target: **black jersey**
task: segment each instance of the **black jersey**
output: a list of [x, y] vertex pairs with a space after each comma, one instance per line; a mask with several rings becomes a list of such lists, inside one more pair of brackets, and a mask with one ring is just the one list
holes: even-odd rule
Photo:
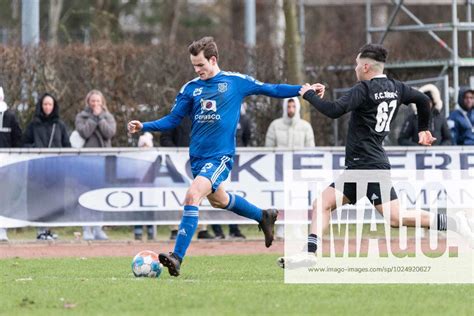
[[346, 155], [345, 160], [347, 168], [356, 169], [376, 169], [381, 168], [386, 169], [390, 168], [389, 160], [382, 146], [383, 141], [390, 131], [390, 124], [396, 115], [401, 104], [416, 103], [419, 115], [419, 131], [428, 130], [430, 115], [429, 97], [397, 80], [389, 79], [384, 75], [375, 77], [370, 80], [359, 82], [340, 98], [333, 102], [322, 101], [311, 89], [303, 97], [324, 114], [333, 118], [339, 117], [345, 113], [351, 112], [346, 145]]

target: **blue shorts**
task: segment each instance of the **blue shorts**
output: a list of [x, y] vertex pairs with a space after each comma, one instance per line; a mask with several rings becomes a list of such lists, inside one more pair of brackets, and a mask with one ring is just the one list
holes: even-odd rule
[[217, 157], [203, 159], [199, 158], [190, 158], [192, 174], [195, 179], [198, 176], [202, 176], [210, 180], [212, 188], [212, 192], [214, 193], [222, 182], [226, 180], [229, 174], [232, 169], [233, 163], [233, 159], [228, 156], [223, 156]]

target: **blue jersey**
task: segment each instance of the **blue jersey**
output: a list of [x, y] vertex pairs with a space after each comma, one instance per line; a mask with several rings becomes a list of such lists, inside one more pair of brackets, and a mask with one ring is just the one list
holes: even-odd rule
[[194, 158], [206, 158], [227, 155], [232, 157], [235, 152], [236, 141], [235, 136], [240, 114], [241, 103], [246, 96], [260, 94], [278, 98], [297, 97], [301, 86], [297, 85], [275, 84], [262, 83], [249, 76], [231, 72], [220, 71], [217, 75], [207, 80], [195, 78], [184, 85], [177, 96], [170, 114], [159, 120], [143, 124], [143, 131], [161, 131], [175, 128], [184, 116], [190, 116], [192, 123], [190, 150], [190, 156]]

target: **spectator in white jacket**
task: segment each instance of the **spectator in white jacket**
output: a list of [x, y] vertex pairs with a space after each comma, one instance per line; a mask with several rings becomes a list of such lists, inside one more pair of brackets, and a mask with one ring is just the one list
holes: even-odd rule
[[283, 116], [271, 122], [266, 134], [265, 146], [268, 147], [296, 148], [311, 147], [315, 147], [314, 134], [311, 124], [302, 119], [300, 115], [300, 103], [298, 98], [289, 98], [283, 100]]
[[[265, 146], [268, 147], [294, 148], [315, 147], [314, 134], [311, 124], [301, 118], [300, 113], [300, 103], [298, 98], [289, 98], [283, 100], [283, 114], [281, 118], [272, 121], [267, 131], [266, 136]], [[284, 225], [276, 225], [276, 235], [277, 239], [283, 239], [284, 233]]]

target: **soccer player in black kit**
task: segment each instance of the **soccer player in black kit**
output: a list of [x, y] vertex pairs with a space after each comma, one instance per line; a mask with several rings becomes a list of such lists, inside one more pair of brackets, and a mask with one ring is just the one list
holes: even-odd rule
[[[396, 115], [401, 104], [415, 103], [418, 111], [419, 141], [421, 145], [430, 146], [435, 140], [429, 131], [430, 111], [430, 100], [426, 95], [410, 87], [399, 81], [388, 78], [383, 72], [388, 53], [382, 45], [372, 44], [365, 44], [357, 54], [355, 71], [359, 82], [350, 89], [345, 95], [333, 102], [323, 100], [315, 94], [316, 85], [305, 84], [301, 89], [299, 94], [320, 112], [331, 118], [337, 118], [351, 111], [346, 147], [346, 170], [374, 170], [380, 183], [364, 183], [367, 187], [366, 195], [372, 202], [377, 211], [386, 215], [390, 214], [390, 225], [395, 228], [400, 225], [409, 226], [415, 226], [417, 217], [421, 219], [421, 227], [442, 230], [450, 229], [456, 231], [472, 243], [473, 234], [464, 213], [458, 213], [453, 217], [442, 214], [434, 214], [427, 211], [416, 211], [402, 212], [395, 190], [391, 187], [390, 176], [390, 163], [382, 145], [384, 139], [390, 131], [390, 123]], [[321, 201], [314, 200], [313, 204], [312, 217], [306, 252], [290, 257], [282, 257], [278, 259], [278, 265], [283, 268], [313, 265], [316, 261], [315, 254], [321, 237], [329, 225], [331, 214], [338, 206], [337, 201], [341, 196], [342, 189], [342, 204], [355, 203], [359, 197], [357, 195], [356, 183], [344, 180], [344, 174], [335, 182], [341, 185], [332, 184], [323, 191], [320, 197]], [[381, 194], [382, 183], [388, 184], [390, 193], [385, 195]], [[383, 201], [382, 196], [391, 199]], [[400, 224], [400, 215], [404, 216]], [[319, 226], [317, 221], [322, 221]]]

